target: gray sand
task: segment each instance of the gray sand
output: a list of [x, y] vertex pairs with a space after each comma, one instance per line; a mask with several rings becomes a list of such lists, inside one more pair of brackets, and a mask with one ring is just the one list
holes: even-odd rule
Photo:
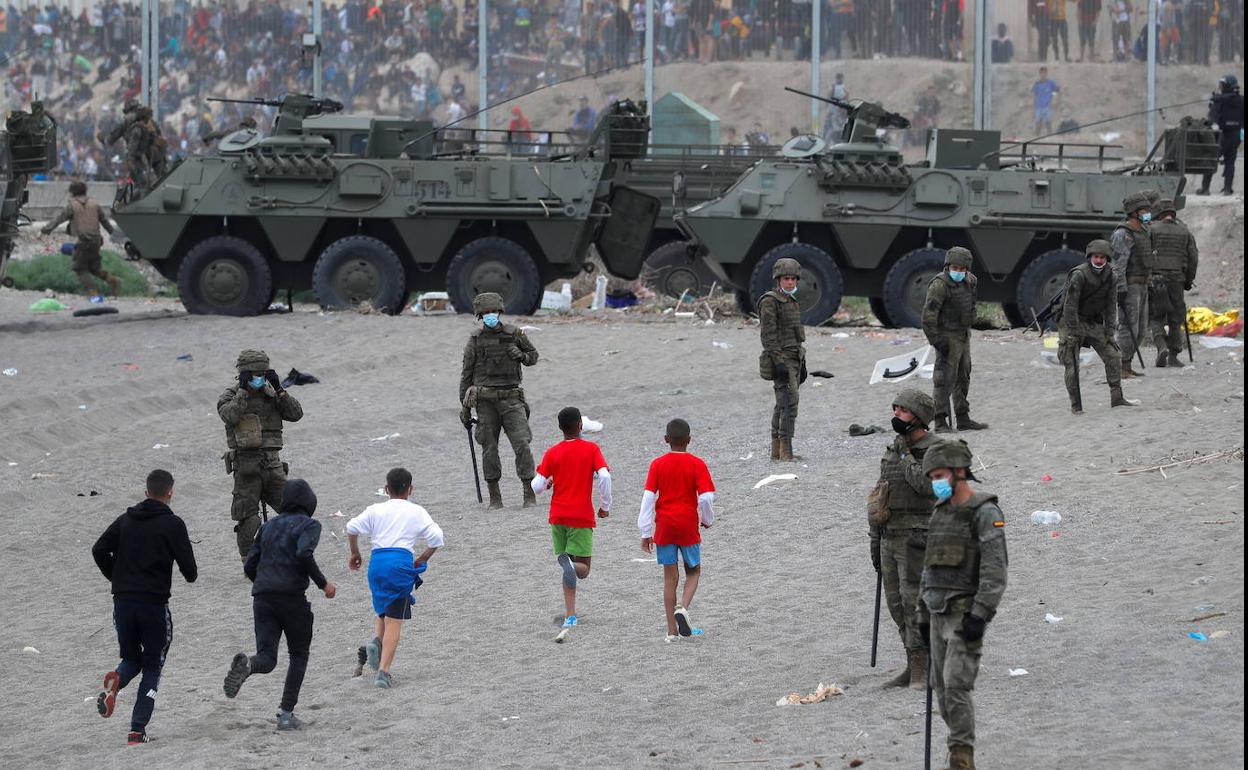
[[[893, 385], [866, 385], [872, 361], [918, 346], [916, 332], [826, 328], [810, 334], [810, 365], [837, 373], [804, 389], [796, 447], [806, 462], [779, 469], [766, 460], [770, 391], [756, 376], [757, 331], [745, 322], [531, 320], [542, 361], [527, 373], [537, 454], [557, 438], [554, 414], [568, 403], [606, 425], [598, 440], [616, 479], [616, 507], [598, 533], [592, 577], [582, 583], [582, 625], [562, 647], [552, 643], [561, 606], [559, 570], [549, 549], [545, 509], [521, 511], [519, 481], [504, 476], [505, 512], [488, 512], [476, 503], [454, 394], [468, 318], [396, 318], [305, 312], [252, 319], [181, 317], [118, 323], [62, 323], [57, 331], [0, 331], [0, 367], [19, 371], [0, 380], [0, 506], [7, 516], [0, 650], [7, 679], [0, 712], [8, 767], [172, 766], [198, 768], [418, 765], [491, 768], [616, 767], [842, 767], [860, 757], [868, 768], [921, 766], [922, 693], [879, 690], [903, 660], [886, 616], [877, 669], [868, 666], [874, 576], [868, 557], [864, 501], [888, 436], [848, 437], [850, 422], [886, 424]], [[1009, 520], [1010, 583], [999, 615], [989, 628], [976, 695], [981, 767], [1242, 767], [1244, 760], [1244, 468], [1240, 458], [1123, 477], [1117, 470], [1243, 446], [1243, 353], [1198, 349], [1195, 369], [1154, 371], [1125, 387], [1143, 406], [1111, 411], [1099, 367], [1084, 371], [1086, 416], [1068, 415], [1059, 369], [1040, 367], [1036, 339], [995, 331], [975, 334], [973, 404], [992, 430], [968, 436]], [[265, 347], [282, 373], [292, 366], [319, 375], [323, 384], [294, 389], [308, 415], [286, 433], [293, 473], [315, 486], [326, 531], [317, 556], [340, 592], [332, 602], [312, 591], [317, 630], [299, 714], [311, 724], [298, 735], [273, 730], [286, 654], [273, 675], [252, 677], [233, 702], [220, 689], [233, 653], [252, 649], [251, 609], [228, 521], [230, 482], [219, 459], [225, 438], [214, 408], [239, 348]], [[132, 693], [123, 691], [114, 719], [100, 720], [92, 702], [103, 673], [116, 663], [108, 587], [89, 557], [90, 544], [116, 515], [141, 498], [143, 476], [157, 466], [177, 477], [173, 508], [188, 522], [202, 569], [199, 583], [173, 585], [174, 638], [147, 747], [124, 746]], [[388, 468], [398, 463], [415, 472], [418, 500], [446, 530], [447, 546], [433, 559], [395, 665], [396, 688], [385, 693], [351, 677], [356, 647], [372, 636], [364, 576], [346, 571], [345, 519], [372, 502]], [[661, 451], [664, 422], [685, 416], [719, 486], [719, 522], [706, 534], [704, 579], [691, 616], [702, 638], [664, 645], [660, 570], [640, 560], [635, 518], [647, 463]], [[778, 697], [835, 682], [845, 693], [817, 705], [777, 708]], [[0, 324], [23, 320], [35, 295], [0, 291]], [[1060, 527], [1033, 527], [1029, 514], [1040, 509], [1062, 512]], [[753, 490], [756, 480], [786, 470], [799, 479]], [[123, 315], [168, 307], [123, 301]], [[1230, 633], [1201, 643], [1189, 631]]]

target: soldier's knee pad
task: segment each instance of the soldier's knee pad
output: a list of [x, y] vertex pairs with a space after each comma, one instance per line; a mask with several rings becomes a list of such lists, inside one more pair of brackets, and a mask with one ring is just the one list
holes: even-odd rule
[[231, 510], [231, 519], [241, 522], [252, 516], [258, 516], [259, 512], [259, 501], [249, 496], [235, 493], [232, 501]]

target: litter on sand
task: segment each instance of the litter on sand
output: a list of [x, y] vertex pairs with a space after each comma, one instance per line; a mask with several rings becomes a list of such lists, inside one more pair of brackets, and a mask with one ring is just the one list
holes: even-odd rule
[[813, 693], [802, 695], [797, 692], [793, 692], [776, 701], [776, 706], [801, 705], [806, 705], [823, 702], [830, 697], [841, 695], [843, 691], [834, 684], [829, 685], [820, 682]]
[[13, 377], [18, 374], [18, 370], [15, 368], [7, 368], [3, 370], [4, 376]]
[[1008, 671], [1010, 677], [1026, 676], [1029, 672], [1024, 668], [1010, 668]]
[[396, 432], [394, 433], [388, 434], [376, 437], [370, 438], [370, 442], [377, 442], [384, 441], [395, 438], [400, 437], [400, 433]]
[[37, 313], [57, 312], [65, 309], [65, 305], [53, 298], [44, 298], [37, 301], [29, 306], [29, 311]]
[[1046, 613], [1044, 620], [1049, 624], [1054, 624], [1062, 622], [1063, 618], [1054, 615], [1050, 613]]
[[1194, 640], [1201, 641], [1207, 641], [1208, 637], [1204, 634], [1200, 632], [1189, 632], [1188, 637]]
[[930, 345], [926, 345], [921, 348], [895, 356], [878, 360], [875, 364], [869, 380], [870, 386], [885, 381], [900, 382], [913, 376], [923, 369], [933, 349]]
[[292, 368], [285, 379], [281, 383], [282, 388], [289, 388], [293, 386], [302, 386], [302, 385], [319, 383], [320, 381], [316, 376], [309, 373], [301, 372], [299, 370]]
[[1202, 335], [1196, 338], [1200, 346], [1211, 349], [1220, 348], [1239, 347], [1244, 345], [1243, 341], [1238, 339], [1232, 338]]
[[35, 472], [29, 477], [33, 480], [46, 479], [54, 478], [56, 474], [45, 472]]
[[22, 649], [24, 653], [36, 654], [40, 654], [39, 650], [32, 646], [27, 646]]
[[732, 347], [730, 343], [723, 341], [713, 341], [712, 343], [713, 347], [723, 349], [728, 349]]
[[193, 354], [181, 354], [176, 357], [176, 360], [181, 361], [193, 361]]
[[165, 448], [169, 448], [170, 445], [162, 443], [157, 443], [152, 446], [152, 450], [157, 450]]
[[595, 433], [603, 431], [603, 423], [590, 419], [586, 417], [582, 417], [582, 433]]
[[876, 425], [861, 425], [857, 423], [852, 423], [848, 429], [849, 435], [853, 437], [859, 437], [873, 434], [886, 432], [884, 428]]
[[773, 474], [766, 477], [755, 484], [753, 488], [756, 489], [766, 486], [778, 481], [788, 481], [795, 480], [798, 475], [790, 473], [786, 473], [784, 474]]

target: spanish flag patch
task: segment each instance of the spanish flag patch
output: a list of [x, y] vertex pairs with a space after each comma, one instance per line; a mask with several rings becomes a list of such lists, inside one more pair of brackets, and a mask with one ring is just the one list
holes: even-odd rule
[[1003, 520], [993, 521], [993, 526], [999, 528], [1001, 528], [1005, 526], [1005, 522]]

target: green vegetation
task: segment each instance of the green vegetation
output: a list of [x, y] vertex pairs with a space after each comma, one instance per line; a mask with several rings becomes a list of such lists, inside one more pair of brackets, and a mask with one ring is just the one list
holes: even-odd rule
[[[79, 293], [81, 285], [71, 269], [72, 257], [61, 254], [45, 254], [28, 261], [13, 260], [9, 263], [8, 276], [12, 278], [17, 289], [42, 291], [50, 289], [58, 293]], [[102, 251], [103, 270], [120, 278], [120, 291], [123, 296], [147, 296], [152, 292], [147, 279], [131, 264], [116, 252]], [[107, 285], [96, 279], [101, 291], [107, 291]]]

